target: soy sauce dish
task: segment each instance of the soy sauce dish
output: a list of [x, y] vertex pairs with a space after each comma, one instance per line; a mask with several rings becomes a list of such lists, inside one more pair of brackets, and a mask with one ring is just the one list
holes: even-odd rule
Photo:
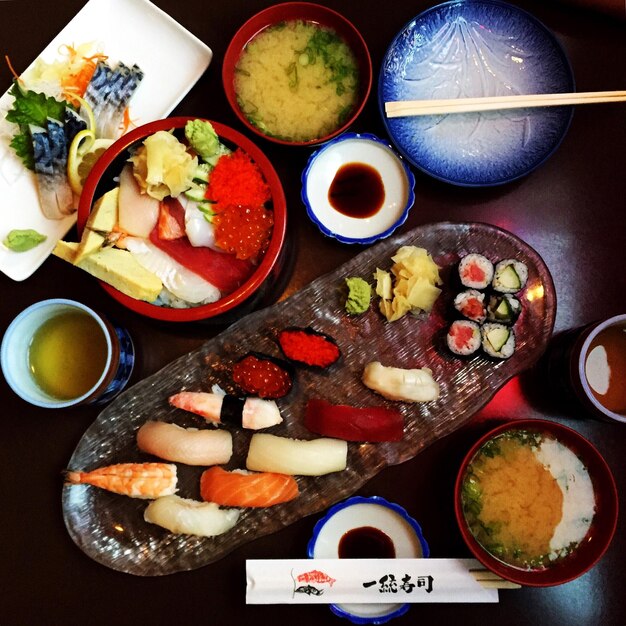
[[369, 244], [389, 236], [405, 222], [415, 199], [414, 191], [415, 179], [407, 165], [386, 142], [371, 134], [344, 133], [312, 154], [302, 175], [302, 190], [301, 195], [309, 217], [325, 235], [347, 244]]
[[[378, 496], [370, 497], [355, 496], [335, 505], [328, 510], [327, 514], [316, 523], [307, 551], [309, 558], [427, 558], [429, 554], [429, 546], [423, 536], [420, 525], [401, 507]], [[411, 605], [402, 603], [386, 604], [352, 604], [330, 605], [332, 612], [357, 624], [381, 624], [406, 613]]]
[[491, 570], [503, 578], [522, 585], [544, 587], [566, 583], [588, 571], [602, 556], [609, 546], [616, 528], [618, 509], [617, 491], [614, 479], [605, 461], [593, 445], [574, 430], [547, 420], [522, 420], [499, 426], [486, 434], [470, 449], [461, 466], [455, 488], [455, 511], [461, 534], [475, 557]]

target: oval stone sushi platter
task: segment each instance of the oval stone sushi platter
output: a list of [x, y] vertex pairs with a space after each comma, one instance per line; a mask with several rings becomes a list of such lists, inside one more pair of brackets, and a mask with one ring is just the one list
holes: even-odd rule
[[[106, 407], [82, 438], [68, 464], [69, 469], [86, 471], [114, 463], [156, 460], [138, 450], [135, 440], [136, 431], [146, 420], [162, 420], [188, 427], [204, 427], [204, 420], [169, 406], [167, 397], [182, 390], [209, 391], [214, 383], [230, 391], [230, 364], [251, 350], [279, 356], [275, 334], [285, 326], [310, 326], [336, 338], [343, 354], [339, 361], [326, 370], [298, 369], [291, 394], [277, 401], [285, 422], [266, 432], [302, 440], [316, 438], [302, 425], [307, 399], [323, 397], [331, 403], [357, 406], [394, 405], [406, 418], [402, 441], [372, 444], [348, 444], [347, 470], [317, 477], [297, 477], [300, 495], [290, 502], [265, 509], [245, 509], [233, 530], [212, 539], [171, 533], [142, 519], [147, 502], [117, 495], [86, 485], [63, 486], [62, 501], [65, 522], [71, 538], [88, 556], [113, 569], [141, 576], [163, 575], [198, 568], [216, 561], [245, 542], [277, 531], [303, 517], [319, 512], [352, 494], [384, 467], [407, 461], [436, 440], [456, 430], [471, 418], [509, 379], [531, 366], [543, 354], [552, 332], [556, 311], [556, 297], [552, 278], [543, 260], [529, 245], [507, 231], [483, 223], [436, 223], [384, 240], [280, 303], [245, 317], [205, 344], [130, 388]], [[520, 297], [524, 309], [516, 324], [517, 349], [509, 359], [497, 361], [483, 355], [463, 360], [448, 352], [445, 342], [455, 269], [461, 256], [478, 251], [495, 260], [514, 257], [528, 265], [528, 282]], [[443, 291], [430, 314], [409, 315], [389, 324], [379, 312], [375, 302], [362, 316], [348, 316], [345, 311], [345, 277], [358, 276], [370, 280], [376, 268], [389, 269], [391, 257], [404, 244], [426, 248], [440, 267]], [[390, 403], [366, 388], [360, 380], [365, 364], [377, 360], [386, 365], [408, 368], [429, 367], [442, 390], [437, 401], [422, 404]], [[199, 499], [199, 477], [204, 468], [178, 465], [180, 497]], [[233, 428], [233, 455], [227, 469], [243, 468], [252, 431]]]

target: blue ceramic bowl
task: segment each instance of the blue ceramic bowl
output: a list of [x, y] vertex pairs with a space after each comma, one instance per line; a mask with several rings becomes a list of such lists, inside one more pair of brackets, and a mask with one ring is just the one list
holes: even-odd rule
[[[349, 531], [364, 526], [374, 527], [383, 532], [392, 540], [397, 558], [427, 558], [429, 554], [429, 547], [423, 536], [420, 525], [400, 506], [377, 496], [369, 497], [355, 496], [333, 506], [315, 525], [312, 537], [308, 544], [307, 553], [309, 558], [338, 558], [338, 549], [341, 538]], [[406, 613], [410, 606], [407, 602], [392, 604], [330, 604], [331, 611], [340, 617], [346, 618], [355, 624], [383, 624]]]
[[[415, 200], [414, 189], [415, 179], [407, 164], [391, 147], [388, 143], [371, 134], [344, 133], [326, 144], [311, 155], [302, 175], [302, 190], [301, 195], [309, 217], [326, 236], [334, 238], [343, 243], [354, 244], [369, 244], [389, 236], [406, 221], [409, 211]], [[331, 190], [333, 183], [338, 184], [342, 168], [354, 166], [368, 170], [372, 176], [380, 175], [377, 185], [382, 186], [382, 194], [373, 214], [364, 216], [349, 215], [337, 208]], [[350, 174], [352, 183], [345, 179], [342, 193], [345, 201], [356, 189], [363, 189], [362, 181], [357, 177], [364, 175], [362, 171]]]
[[389, 118], [385, 114], [385, 102], [412, 100], [573, 92], [574, 82], [571, 67], [563, 49], [552, 33], [538, 20], [518, 7], [496, 0], [470, 0], [443, 3], [428, 10], [407, 23], [392, 42], [383, 60], [379, 77], [378, 96], [382, 118], [392, 142], [411, 164], [433, 177], [452, 184], [474, 187], [499, 185], [525, 176], [546, 161], [559, 146], [568, 129], [573, 113], [573, 107], [553, 107], [456, 114]]

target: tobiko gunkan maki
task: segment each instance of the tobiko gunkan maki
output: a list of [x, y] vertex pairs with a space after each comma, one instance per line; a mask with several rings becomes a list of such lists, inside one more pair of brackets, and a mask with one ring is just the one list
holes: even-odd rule
[[282, 330], [278, 335], [277, 340], [284, 354], [289, 360], [299, 364], [322, 368], [328, 367], [337, 361], [341, 355], [340, 349], [333, 338], [309, 327], [305, 328], [292, 327]]

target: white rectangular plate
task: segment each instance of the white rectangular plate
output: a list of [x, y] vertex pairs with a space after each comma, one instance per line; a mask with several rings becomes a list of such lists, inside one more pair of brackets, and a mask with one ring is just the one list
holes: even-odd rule
[[[74, 45], [95, 41], [111, 60], [138, 64], [146, 74], [131, 102], [130, 114], [134, 124], [139, 125], [165, 117], [171, 112], [206, 70], [212, 58], [212, 50], [149, 0], [90, 0], [42, 52], [40, 58], [49, 61], [57, 60], [59, 47], [65, 44]], [[0, 114], [3, 125], [0, 135], [0, 195], [3, 199], [0, 208], [0, 242], [11, 229], [33, 229], [47, 236], [46, 241], [29, 251], [21, 253], [12, 252], [0, 244], [0, 271], [16, 281], [25, 280], [45, 261], [58, 240], [65, 236], [76, 220], [75, 214], [62, 220], [47, 220], [40, 211], [34, 175], [23, 166], [10, 147], [4, 118], [14, 99], [6, 92], [0, 99]]]

